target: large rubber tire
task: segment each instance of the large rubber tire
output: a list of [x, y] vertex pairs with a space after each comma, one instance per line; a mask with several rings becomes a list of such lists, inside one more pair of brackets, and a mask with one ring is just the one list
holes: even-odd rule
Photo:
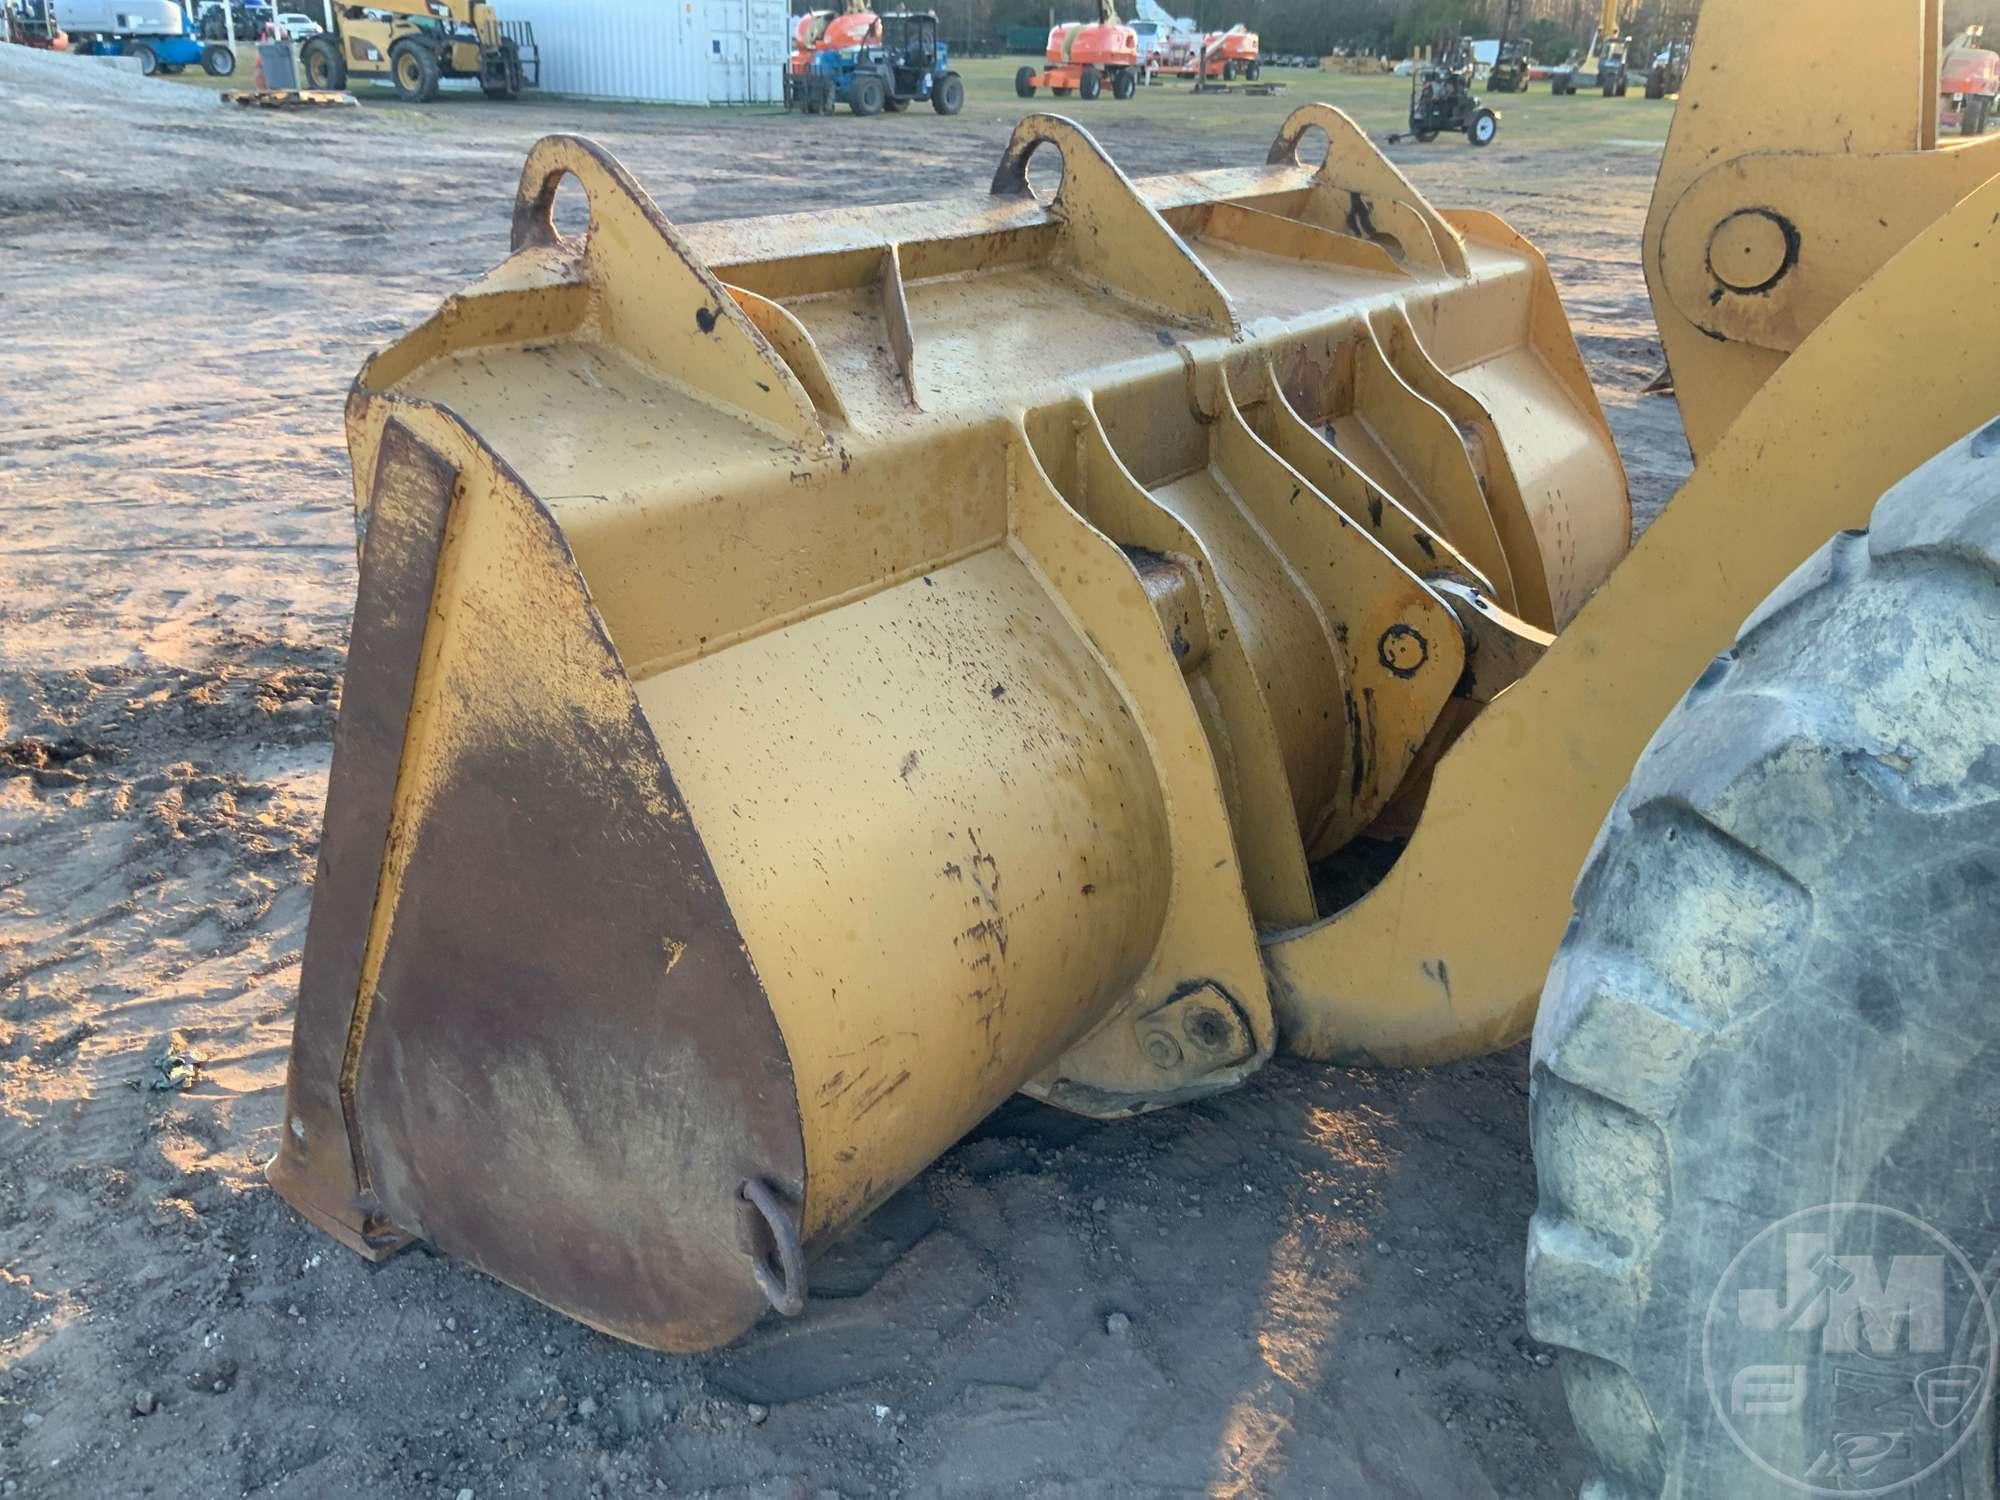
[[236, 56], [225, 43], [209, 43], [204, 45], [201, 57], [201, 66], [207, 75], [217, 77], [228, 77], [233, 75], [236, 65]]
[[1094, 65], [1085, 64], [1082, 68], [1079, 75], [1077, 90], [1080, 100], [1089, 101], [1097, 99], [1102, 91], [1102, 77]]
[[405, 43], [392, 48], [389, 57], [391, 78], [398, 96], [407, 102], [426, 103], [436, 100], [439, 91], [440, 69], [436, 57], [428, 47]]
[[1015, 78], [1016, 95], [1022, 98], [1032, 98], [1036, 92], [1035, 79], [1037, 75], [1036, 70], [1030, 66], [1022, 66], [1017, 71]]
[[854, 79], [850, 96], [850, 108], [854, 114], [868, 116], [879, 115], [885, 107], [887, 92], [881, 78], [873, 74], [861, 74]]
[[1247, 81], [1257, 81], [1261, 75], [1261, 60], [1252, 60], [1245, 65], [1244, 76]]
[[1985, 134], [1989, 113], [1989, 100], [1984, 96], [1971, 96], [1966, 99], [1961, 111], [1960, 132], [1965, 137], [1977, 137]]
[[1237, 65], [1235, 59], [1224, 59], [1221, 71], [1221, 79], [1225, 82], [1234, 82], [1237, 75]]
[[1498, 118], [1490, 109], [1479, 109], [1466, 127], [1467, 138], [1474, 147], [1483, 148], [1491, 144], [1498, 134]]
[[301, 47], [301, 70], [307, 90], [343, 91], [347, 85], [347, 70], [338, 46], [329, 35], [310, 39]]
[[[1559, 1346], [1570, 1408], [1592, 1459], [1585, 1497], [1693, 1500], [1844, 1492], [1961, 1499], [1995, 1494], [1990, 1368], [1980, 1379], [1980, 1406], [1941, 1429], [1920, 1383], [1947, 1366], [1986, 1367], [1993, 1334], [1962, 1296], [1921, 1351], [1914, 1323], [1838, 1347], [1832, 1329], [1884, 1327], [1834, 1303], [1862, 1271], [1887, 1281], [1902, 1254], [1934, 1262], [1960, 1293], [1976, 1283], [1913, 1222], [1943, 1234], [1990, 1285], [2000, 1238], [1993, 1206], [2000, 983], [2000, 421], [1928, 464], [1881, 499], [1869, 531], [1839, 535], [1770, 596], [1659, 729], [1601, 832], [1576, 889], [1576, 914], [1547, 981], [1534, 1039], [1531, 1116], [1540, 1192], [1527, 1258], [1528, 1321], [1534, 1336]], [[1801, 1234], [1838, 1227], [1788, 1275], [1789, 1216], [1831, 1204], [1881, 1206], [1792, 1221]], [[1776, 1371], [1788, 1382], [1780, 1399], [1742, 1405], [1744, 1375]], [[1779, 1289], [1766, 1314], [1745, 1313], [1744, 1286]], [[1885, 1457], [1850, 1445], [1887, 1436], [1907, 1450]], [[1756, 1244], [1757, 1279], [1743, 1282], [1739, 1253]]]
[[137, 58], [140, 64], [141, 75], [151, 77], [158, 71], [160, 66], [157, 54], [150, 45], [140, 42], [126, 43], [125, 55]]
[[935, 113], [946, 116], [956, 115], [962, 110], [964, 99], [964, 85], [961, 76], [954, 72], [948, 72], [935, 82], [931, 98], [932, 107]]
[[1115, 100], [1124, 101], [1131, 99], [1136, 94], [1138, 86], [1138, 74], [1136, 68], [1122, 68], [1113, 76], [1112, 91]]

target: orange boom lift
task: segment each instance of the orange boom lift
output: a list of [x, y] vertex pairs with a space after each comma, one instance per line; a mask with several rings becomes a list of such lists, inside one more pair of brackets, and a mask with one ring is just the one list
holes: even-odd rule
[[868, 41], [877, 31], [880, 22], [877, 14], [864, 6], [863, 0], [846, 0], [845, 11], [815, 10], [801, 14], [795, 21], [788, 67], [789, 74], [796, 79], [810, 71], [812, 53], [856, 47]]
[[[1261, 72], [1259, 36], [1240, 24], [1225, 31], [1211, 32], [1203, 38], [1199, 51], [1202, 76], [1207, 79], [1234, 82], [1239, 76], [1250, 81], [1258, 80]], [[1187, 70], [1191, 75], [1195, 69], [1191, 64]]]
[[1137, 31], [1119, 20], [1114, 0], [1099, 0], [1099, 20], [1095, 23], [1063, 23], [1052, 28], [1048, 37], [1045, 68], [1039, 73], [1031, 66], [1021, 66], [1016, 76], [1017, 95], [1029, 99], [1043, 86], [1060, 97], [1075, 93], [1084, 100], [1096, 99], [1108, 83], [1115, 99], [1131, 99], [1139, 82]]

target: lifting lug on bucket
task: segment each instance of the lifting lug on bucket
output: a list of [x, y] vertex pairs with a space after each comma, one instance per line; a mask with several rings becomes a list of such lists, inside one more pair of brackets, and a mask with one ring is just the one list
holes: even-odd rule
[[746, 1236], [756, 1282], [774, 1310], [786, 1317], [797, 1317], [806, 1307], [807, 1271], [794, 1210], [784, 1202], [777, 1189], [764, 1178], [749, 1178], [738, 1191], [745, 1207]]

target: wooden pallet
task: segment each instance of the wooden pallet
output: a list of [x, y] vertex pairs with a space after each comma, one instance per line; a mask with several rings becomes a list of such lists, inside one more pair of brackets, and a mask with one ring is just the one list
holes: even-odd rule
[[1225, 94], [1236, 93], [1255, 96], [1269, 96], [1286, 93], [1288, 85], [1282, 82], [1243, 82], [1197, 81], [1193, 87], [1192, 92], [1210, 94]]
[[325, 90], [232, 90], [222, 93], [222, 101], [248, 107], [289, 110], [334, 107], [357, 107], [359, 102], [351, 93]]

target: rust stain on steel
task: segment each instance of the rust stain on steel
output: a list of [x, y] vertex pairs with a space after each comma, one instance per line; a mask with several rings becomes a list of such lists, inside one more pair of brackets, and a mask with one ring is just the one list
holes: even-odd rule
[[351, 1110], [355, 1060], [368, 1013], [362, 983], [407, 725], [457, 471], [400, 424], [391, 421], [382, 437], [330, 777], [329, 812], [320, 847], [287, 1088], [288, 1120], [271, 1178], [287, 1197], [349, 1244], [370, 1253], [408, 1237], [381, 1221], [367, 1183], [366, 1155]]
[[861, 1098], [852, 1112], [851, 1118], [858, 1119], [869, 1113], [903, 1086], [912, 1076], [910, 1070], [902, 1070], [892, 1079], [875, 1084]]
[[[492, 481], [453, 529], [452, 599], [443, 607], [379, 611], [410, 633], [443, 632], [424, 707], [439, 751], [404, 771], [424, 784], [413, 811], [353, 1080], [358, 1139], [385, 1218], [596, 1328], [658, 1348], [704, 1348], [740, 1333], [765, 1307], [750, 1258], [737, 1244], [737, 1191], [744, 1180], [763, 1177], [802, 1197], [805, 1165], [789, 1058], [698, 833], [678, 812], [680, 795], [550, 515], [473, 441]], [[294, 1068], [309, 1066], [347, 1038], [355, 958], [309, 943]], [[272, 1182], [307, 1215], [334, 1228], [348, 1175], [283, 1151]], [[350, 680], [343, 716], [399, 746], [397, 684], [364, 671]], [[438, 550], [369, 544], [363, 589], [408, 593]], [[387, 763], [349, 755], [350, 773], [374, 776], [336, 811], [380, 824], [391, 789]], [[381, 844], [320, 892], [327, 940], [358, 886], [372, 892]], [[536, 1213], [562, 1234], [526, 1233], [514, 1206], [521, 1182], [536, 1183]], [[675, 1161], [676, 1172], [634, 1197], [632, 1161]]]

